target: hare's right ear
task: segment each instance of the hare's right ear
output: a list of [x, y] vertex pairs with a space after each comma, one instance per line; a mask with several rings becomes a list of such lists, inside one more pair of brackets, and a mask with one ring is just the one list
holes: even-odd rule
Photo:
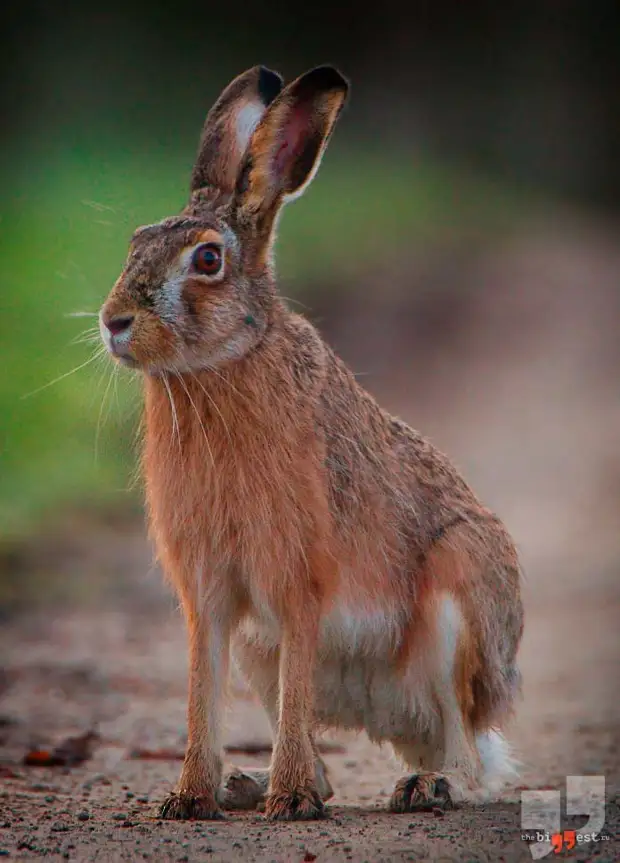
[[348, 93], [348, 82], [333, 66], [319, 66], [304, 74], [285, 87], [268, 108], [253, 134], [244, 157], [236, 184], [232, 207], [239, 215], [258, 216], [261, 223], [266, 226], [272, 224], [281, 204], [301, 194], [314, 176]]
[[255, 66], [235, 78], [222, 93], [208, 114], [203, 127], [197, 158], [192, 172], [190, 188], [192, 193], [206, 186], [213, 186], [225, 192], [232, 192], [244, 153], [255, 129], [269, 105], [282, 89], [283, 81], [280, 75], [262, 66]]

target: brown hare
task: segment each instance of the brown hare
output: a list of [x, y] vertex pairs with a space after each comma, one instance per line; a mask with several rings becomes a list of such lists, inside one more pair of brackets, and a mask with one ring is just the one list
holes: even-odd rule
[[[101, 337], [117, 361], [142, 372], [145, 397], [144, 477], [151, 528], [160, 562], [180, 597], [189, 635], [188, 745], [179, 784], [160, 810], [166, 818], [219, 818], [223, 809], [263, 807], [268, 819], [319, 818], [332, 791], [313, 736], [319, 726], [365, 730], [373, 742], [389, 741], [411, 772], [396, 783], [389, 808], [400, 813], [476, 798], [511, 766], [510, 755], [501, 732], [520, 686], [516, 657], [523, 629], [519, 565], [512, 541], [498, 518], [483, 506], [447, 458], [417, 432], [379, 407], [306, 319], [291, 312], [276, 291], [272, 248], [280, 208], [308, 187], [347, 97], [348, 83], [335, 68], [322, 65], [284, 86], [280, 75], [258, 66], [233, 79], [207, 116], [192, 177], [189, 202], [181, 214], [138, 229], [132, 237], [127, 263], [100, 312]], [[266, 708], [273, 730], [274, 748], [269, 773], [234, 773], [223, 781], [221, 754], [222, 710], [232, 655]]]

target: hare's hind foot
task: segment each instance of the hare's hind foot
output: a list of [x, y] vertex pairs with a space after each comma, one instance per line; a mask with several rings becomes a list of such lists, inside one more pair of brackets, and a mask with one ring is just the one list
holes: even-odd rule
[[264, 804], [267, 793], [269, 781], [269, 771], [243, 771], [235, 769], [225, 777], [221, 790], [218, 795], [219, 802], [224, 809], [233, 810], [255, 810]]
[[311, 788], [297, 790], [293, 792], [278, 793], [267, 795], [265, 807], [265, 817], [269, 820], [282, 820], [286, 821], [297, 820], [316, 820], [326, 816], [325, 807], [317, 791]]
[[159, 814], [161, 818], [171, 820], [220, 820], [225, 818], [212, 795], [194, 795], [184, 792], [174, 792], [169, 795], [160, 808]]
[[[223, 808], [229, 810], [252, 810], [264, 808], [269, 786], [269, 770], [246, 770], [234, 769], [225, 778], [221, 789], [218, 795], [218, 801]], [[327, 775], [327, 769], [322, 759], [318, 755], [315, 764], [315, 775], [316, 787], [322, 801], [325, 802], [333, 796], [333, 790]]]
[[398, 781], [389, 802], [388, 807], [391, 812], [400, 813], [419, 811], [428, 811], [435, 808], [450, 809], [455, 806], [451, 795], [451, 787], [447, 778], [442, 773], [426, 772], [406, 776]]

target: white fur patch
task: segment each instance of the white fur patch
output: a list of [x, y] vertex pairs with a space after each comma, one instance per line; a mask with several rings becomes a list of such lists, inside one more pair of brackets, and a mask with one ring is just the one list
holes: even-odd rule
[[461, 612], [453, 598], [446, 594], [442, 600], [439, 615], [438, 622], [441, 646], [442, 664], [442, 671], [452, 686], [452, 677], [458, 640], [463, 624], [463, 620]]
[[166, 323], [173, 325], [178, 325], [180, 321], [182, 313], [182, 306], [181, 299], [183, 286], [187, 275], [186, 271], [180, 269], [169, 274], [167, 279], [162, 288], [157, 300], [157, 310], [160, 318]]
[[[157, 309], [159, 315], [163, 321], [173, 326], [180, 323], [183, 313], [183, 307], [181, 302], [183, 287], [188, 276], [194, 251], [203, 243], [199, 243], [185, 249], [181, 254], [169, 272], [167, 277], [158, 296]], [[222, 268], [214, 277], [198, 276], [210, 282], [220, 281], [225, 276], [225, 256], [223, 256]]]
[[387, 610], [379, 609], [368, 610], [363, 608], [355, 608], [339, 604], [322, 622], [321, 633], [322, 650], [336, 655], [350, 655], [363, 654], [376, 656], [386, 656], [397, 646], [401, 636], [401, 628], [397, 614], [390, 614]]
[[241, 152], [244, 152], [248, 145], [251, 137], [264, 113], [265, 109], [262, 103], [250, 102], [242, 107], [237, 113], [236, 124], [237, 143]]
[[110, 332], [103, 322], [102, 316], [100, 312], [99, 319], [99, 325], [100, 335], [103, 342], [107, 349], [111, 353], [112, 351], [112, 337]]
[[491, 729], [476, 735], [476, 745], [479, 752], [483, 770], [482, 783], [483, 787], [491, 794], [501, 791], [504, 785], [518, 777], [518, 761], [509, 743], [499, 731]]

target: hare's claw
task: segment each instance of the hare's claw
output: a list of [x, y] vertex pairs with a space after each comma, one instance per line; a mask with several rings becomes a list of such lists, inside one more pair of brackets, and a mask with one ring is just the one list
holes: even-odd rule
[[265, 809], [265, 817], [269, 820], [282, 820], [286, 821], [297, 820], [316, 820], [326, 816], [326, 810], [320, 797], [315, 790], [300, 790], [292, 793], [280, 793], [270, 794], [267, 799]]
[[195, 795], [179, 792], [174, 792], [169, 795], [160, 808], [159, 817], [170, 820], [222, 820], [224, 816], [212, 795]]

